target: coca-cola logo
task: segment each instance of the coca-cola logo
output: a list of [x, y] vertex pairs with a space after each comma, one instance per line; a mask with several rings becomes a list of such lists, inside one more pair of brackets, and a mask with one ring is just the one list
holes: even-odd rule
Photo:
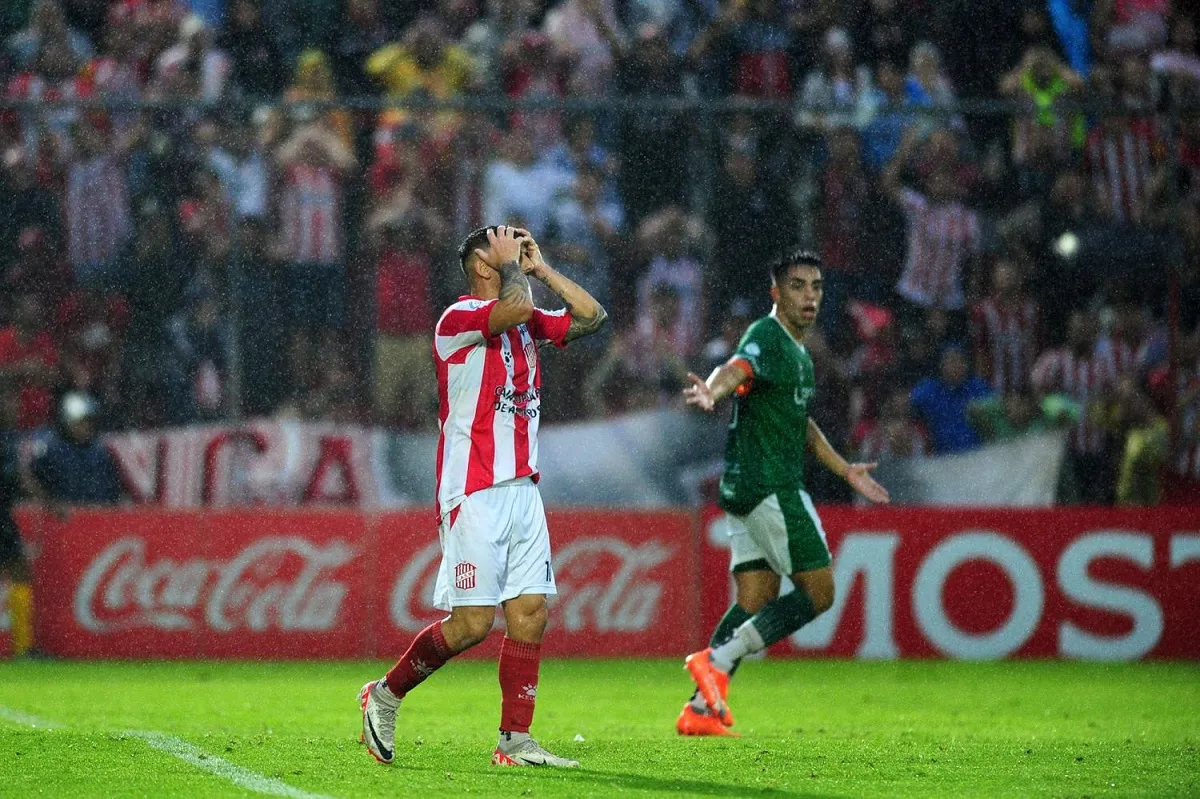
[[333, 572], [353, 558], [353, 548], [339, 539], [322, 546], [297, 536], [263, 537], [226, 561], [201, 558], [147, 560], [145, 539], [131, 536], [118, 539], [96, 556], [82, 577], [74, 596], [74, 615], [81, 627], [97, 634], [144, 627], [173, 632], [205, 627], [217, 632], [281, 630], [286, 631], [327, 631], [333, 629], [348, 591], [347, 584], [333, 578]]
[[[633, 544], [611, 537], [589, 537], [576, 540], [562, 548], [554, 558], [558, 595], [551, 621], [571, 632], [612, 632], [635, 633], [647, 631], [658, 615], [665, 586], [651, 574], [659, 566], [674, 557], [674, 549], [656, 540]], [[440, 560], [439, 543], [433, 542], [415, 554], [398, 574], [389, 600], [389, 616], [395, 627], [407, 632], [418, 632], [434, 617], [432, 603]]]

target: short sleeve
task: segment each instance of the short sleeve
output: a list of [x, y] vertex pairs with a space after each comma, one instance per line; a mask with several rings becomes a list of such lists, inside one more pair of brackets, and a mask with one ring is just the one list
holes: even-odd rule
[[558, 347], [566, 347], [566, 337], [572, 321], [572, 317], [567, 309], [561, 309], [550, 312], [536, 307], [528, 323], [529, 332], [536, 341], [548, 341]]
[[455, 303], [446, 310], [435, 326], [435, 352], [440, 359], [445, 360], [464, 348], [476, 346], [485, 342], [489, 335], [489, 318], [492, 307], [498, 300], [485, 300], [467, 299]]
[[761, 325], [754, 325], [743, 336], [732, 358], [748, 363], [752, 371], [752, 379], [770, 383], [773, 379], [772, 362], [772, 345], [769, 337], [765, 334]]

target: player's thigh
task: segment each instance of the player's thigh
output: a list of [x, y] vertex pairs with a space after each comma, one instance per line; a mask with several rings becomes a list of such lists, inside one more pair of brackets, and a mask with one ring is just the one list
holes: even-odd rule
[[736, 517], [745, 529], [745, 538], [741, 545], [742, 552], [748, 553], [753, 550], [759, 553], [760, 564], [754, 564], [758, 569], [764, 564], [773, 572], [780, 575], [790, 575], [794, 570], [789, 547], [787, 527], [778, 494], [772, 494], [759, 503], [750, 513], [743, 517]]
[[435, 594], [435, 606], [448, 609], [460, 606], [496, 606], [501, 600], [501, 590], [506, 578], [510, 525], [509, 521], [510, 507], [502, 490], [491, 488], [470, 495], [443, 519], [439, 532], [442, 554]]
[[832, 559], [821, 522], [810, 496], [803, 489], [778, 492], [779, 508], [786, 531], [788, 553], [792, 568], [786, 574], [819, 570], [830, 566]]
[[508, 542], [506, 578], [501, 588], [500, 598], [502, 602], [523, 595], [549, 596], [557, 593], [553, 569], [549, 532], [542, 500], [536, 486], [530, 479], [509, 487], [512, 497], [511, 528]]

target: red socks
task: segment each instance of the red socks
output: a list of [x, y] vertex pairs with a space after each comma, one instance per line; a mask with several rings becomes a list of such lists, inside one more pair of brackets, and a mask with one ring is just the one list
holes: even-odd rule
[[455, 653], [451, 652], [442, 633], [442, 622], [438, 621], [430, 625], [419, 633], [405, 653], [385, 677], [388, 688], [396, 697], [401, 698], [449, 660]]
[[527, 733], [533, 719], [540, 662], [540, 644], [520, 642], [505, 636], [502, 643], [499, 659], [499, 680], [502, 692], [502, 713], [500, 731]]

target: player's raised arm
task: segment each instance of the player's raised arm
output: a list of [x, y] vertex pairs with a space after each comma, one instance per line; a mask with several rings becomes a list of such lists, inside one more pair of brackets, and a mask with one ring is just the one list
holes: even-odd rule
[[685, 400], [687, 404], [696, 406], [705, 411], [711, 411], [721, 400], [735, 392], [738, 388], [751, 379], [753, 372], [752, 367], [743, 359], [735, 357], [713, 370], [706, 380], [701, 380], [697, 375], [689, 372], [687, 376], [692, 384], [684, 389]]
[[570, 322], [562, 343], [595, 333], [601, 329], [607, 320], [607, 313], [600, 303], [585, 289], [555, 270], [544, 261], [539, 246], [528, 231], [517, 228], [517, 235], [521, 236], [522, 246], [520, 265], [523, 272], [536, 278], [563, 301], [570, 315]]
[[527, 323], [533, 314], [534, 308], [530, 283], [520, 266], [521, 241], [515, 227], [498, 226], [493, 230], [488, 230], [487, 235], [489, 246], [487, 250], [479, 248], [474, 250], [474, 255], [488, 267], [500, 276], [499, 299], [491, 308], [488, 319], [489, 334], [494, 336], [521, 324]]
[[871, 477], [869, 472], [877, 467], [877, 463], [849, 463], [835, 450], [817, 424], [810, 418], [808, 422], [807, 445], [825, 466], [844, 480], [861, 495], [872, 502], [882, 504], [890, 503], [890, 496], [886, 489]]

